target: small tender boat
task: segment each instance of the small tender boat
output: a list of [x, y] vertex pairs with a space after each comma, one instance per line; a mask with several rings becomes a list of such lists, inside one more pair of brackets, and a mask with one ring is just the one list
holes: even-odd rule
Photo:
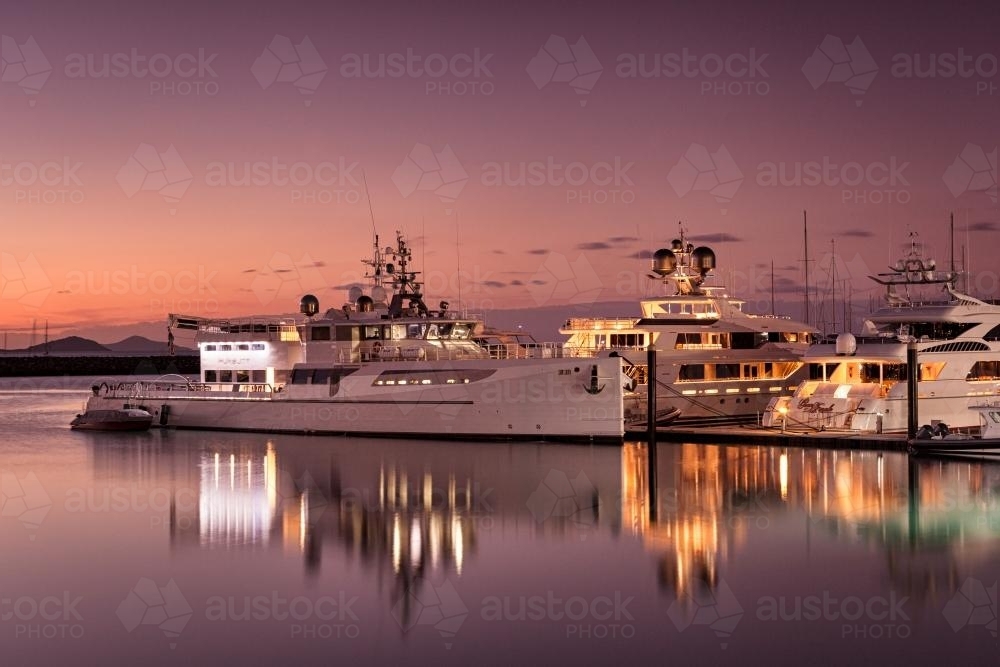
[[144, 431], [149, 429], [152, 423], [153, 417], [147, 410], [136, 408], [89, 410], [77, 415], [70, 425], [72, 429], [85, 430], [116, 431]]
[[[971, 409], [979, 412], [981, 430], [979, 437], [947, 433], [947, 427], [938, 427], [938, 435], [922, 436], [918, 433], [917, 438], [911, 441], [910, 446], [913, 453], [934, 455], [991, 459], [1000, 461], [1000, 404], [993, 403], [972, 406]], [[929, 429], [925, 426], [922, 432]]]

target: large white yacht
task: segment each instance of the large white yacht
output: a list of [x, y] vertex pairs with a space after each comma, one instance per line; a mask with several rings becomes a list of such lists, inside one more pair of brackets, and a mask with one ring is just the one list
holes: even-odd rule
[[669, 247], [654, 252], [650, 278], [662, 284], [669, 295], [640, 300], [641, 316], [570, 318], [559, 332], [569, 337], [564, 346], [564, 354], [588, 358], [621, 357], [633, 382], [633, 390], [626, 395], [626, 420], [631, 423], [645, 423], [648, 382], [647, 348], [651, 345], [656, 349], [657, 425], [701, 425], [757, 420], [773, 396], [789, 396], [806, 376], [801, 358], [816, 333], [812, 326], [786, 318], [745, 312], [745, 301], [730, 296], [723, 285], [714, 283], [715, 254], [710, 248], [687, 243], [683, 228]]
[[941, 272], [913, 233], [907, 256], [899, 261], [887, 272], [871, 278], [886, 287], [886, 305], [868, 318], [866, 335], [841, 334], [835, 341], [813, 346], [806, 355], [810, 376], [792, 396], [773, 399], [762, 422], [767, 426], [795, 428], [842, 429], [865, 432], [905, 432], [907, 428], [907, 343], [915, 341], [918, 355], [918, 419], [920, 424], [944, 423], [953, 429], [979, 429], [979, 414], [969, 408], [1000, 392], [1000, 307], [955, 290], [959, 273], [953, 269]]
[[562, 358], [558, 346], [484, 348], [472, 339], [483, 322], [454, 313], [444, 301], [433, 311], [425, 305], [406, 241], [398, 232], [395, 247], [380, 248], [376, 235], [372, 260], [367, 260], [369, 285], [351, 287], [346, 304], [319, 315], [319, 301], [309, 294], [300, 301], [301, 318], [204, 319], [170, 315], [169, 327], [194, 330], [201, 361], [201, 378], [196, 382], [178, 379], [95, 385], [87, 410], [142, 407], [154, 416], [153, 426], [280, 432], [512, 439], [622, 440], [624, 434], [623, 395], [630, 381], [619, 358]]

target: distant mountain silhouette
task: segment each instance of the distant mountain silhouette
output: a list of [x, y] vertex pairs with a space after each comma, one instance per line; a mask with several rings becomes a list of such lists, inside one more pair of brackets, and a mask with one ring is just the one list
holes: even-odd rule
[[111, 350], [95, 341], [77, 336], [70, 336], [49, 341], [47, 345], [43, 343], [28, 347], [22, 351], [27, 353], [36, 354], [44, 354], [46, 351], [54, 353], [81, 352], [93, 353], [94, 352], [110, 352]]
[[[155, 341], [136, 334], [117, 342], [103, 345], [93, 340], [76, 336], [70, 336], [49, 341], [48, 345], [42, 343], [19, 350], [10, 350], [8, 354], [42, 355], [47, 354], [83, 354], [92, 355], [106, 352], [108, 356], [125, 355], [137, 355], [164, 356], [168, 354], [166, 341]], [[175, 346], [175, 355], [196, 355], [198, 351], [186, 347]]]

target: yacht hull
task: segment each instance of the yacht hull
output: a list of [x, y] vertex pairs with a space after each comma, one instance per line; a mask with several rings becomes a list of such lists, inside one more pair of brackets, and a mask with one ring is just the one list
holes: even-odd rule
[[[154, 383], [131, 383], [91, 396], [87, 409], [116, 409], [125, 401], [146, 408], [153, 414], [153, 427], [286, 433], [482, 439], [621, 441], [624, 435], [623, 402], [625, 379], [619, 359], [537, 359], [517, 361], [481, 360], [442, 362], [374, 363], [355, 368], [336, 385], [287, 385], [281, 393], [242, 391], [240, 385], [169, 387]], [[427, 377], [431, 374], [469, 375], [478, 378], [467, 383], [430, 385], [412, 384], [377, 384], [389, 373], [396, 377]]]

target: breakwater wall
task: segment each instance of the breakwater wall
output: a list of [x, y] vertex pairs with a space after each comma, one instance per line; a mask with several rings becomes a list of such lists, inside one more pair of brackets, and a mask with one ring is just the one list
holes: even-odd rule
[[98, 375], [128, 376], [133, 375], [158, 375], [170, 373], [189, 374], [196, 374], [200, 372], [200, 361], [198, 356], [161, 356], [0, 356], [0, 377]]

